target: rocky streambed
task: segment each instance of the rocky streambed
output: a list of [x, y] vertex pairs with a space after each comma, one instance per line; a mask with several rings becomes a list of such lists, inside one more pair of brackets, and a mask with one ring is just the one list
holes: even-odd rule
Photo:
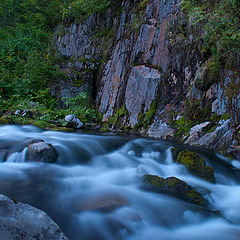
[[225, 158], [214, 152], [199, 148], [151, 139], [108, 135], [88, 134], [81, 132], [73, 133], [50, 131], [46, 131], [30, 126], [16, 126], [6, 125], [0, 127], [0, 194], [0, 211], [3, 218], [0, 225], [0, 236], [7, 236], [7, 239], [69, 239], [75, 240], [84, 239], [152, 239], [176, 240], [209, 239], [234, 240], [240, 238], [240, 217], [239, 213], [240, 189], [240, 161]]

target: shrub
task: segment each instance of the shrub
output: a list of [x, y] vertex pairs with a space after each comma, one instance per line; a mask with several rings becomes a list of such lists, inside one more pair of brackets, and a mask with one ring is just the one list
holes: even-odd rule
[[114, 1], [112, 0], [75, 0], [73, 1], [62, 9], [62, 15], [64, 19], [70, 18], [74, 18], [76, 22], [77, 21], [80, 21], [92, 14], [95, 13], [101, 13], [105, 11]]
[[[182, 0], [181, 5], [182, 9], [186, 12], [191, 19], [192, 24], [193, 28], [197, 28], [202, 27], [204, 34], [204, 44], [203, 49], [211, 49], [212, 56], [223, 62], [227, 62], [228, 60], [232, 59], [232, 55], [239, 54], [240, 44], [240, 14], [239, 10], [240, 6], [240, 0], [226, 0], [212, 1], [206, 0], [198, 1]], [[214, 48], [214, 52], [212, 51]]]

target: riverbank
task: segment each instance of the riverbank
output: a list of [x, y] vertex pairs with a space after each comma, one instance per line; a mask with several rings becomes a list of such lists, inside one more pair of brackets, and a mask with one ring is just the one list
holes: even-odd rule
[[[175, 142], [182, 144], [186, 144], [192, 146], [201, 147], [213, 150], [227, 157], [234, 159], [240, 160], [240, 147], [234, 139], [234, 132], [236, 132], [236, 129], [234, 129], [232, 124], [231, 119], [226, 119], [222, 118], [215, 127], [209, 122], [202, 123], [195, 126], [190, 129], [188, 136], [175, 136], [179, 132], [178, 128], [174, 130], [169, 128], [166, 124], [162, 123], [162, 127], [159, 128], [159, 125], [155, 130], [154, 128], [137, 130], [133, 129], [123, 129], [117, 128], [112, 125], [108, 123], [97, 122], [93, 123], [85, 123], [81, 129], [86, 132], [112, 133], [126, 135], [130, 134], [143, 137], [148, 137], [158, 139], [163, 139]], [[0, 118], [0, 124], [32, 125], [44, 129], [48, 130], [73, 132], [78, 129], [71, 127], [64, 127], [65, 124], [64, 119], [57, 121], [52, 121], [52, 123], [37, 119], [26, 117], [28, 116], [23, 116], [7, 114], [3, 114]]]

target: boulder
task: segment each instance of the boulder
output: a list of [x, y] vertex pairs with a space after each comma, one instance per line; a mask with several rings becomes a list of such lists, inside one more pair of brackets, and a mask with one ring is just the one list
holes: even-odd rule
[[0, 226], [0, 239], [15, 240], [19, 239], [24, 240], [37, 240], [35, 239], [42, 240], [67, 240], [67, 238], [55, 222], [49, 218], [47, 214], [40, 210], [25, 204], [12, 200], [5, 196], [0, 195], [0, 213], [1, 217]]
[[198, 154], [194, 152], [192, 152], [188, 150], [180, 151], [179, 153], [176, 149], [174, 150], [173, 151], [174, 159], [177, 163], [182, 164], [187, 168], [190, 173], [198, 177], [213, 183], [215, 182], [214, 173], [213, 169], [210, 167], [206, 165], [206, 161]]
[[5, 154], [5, 161], [14, 162], [22, 162], [26, 161], [31, 162], [45, 162], [50, 163], [54, 162], [57, 158], [57, 153], [54, 147], [50, 144], [46, 143], [41, 139], [30, 139], [16, 145], [12, 147], [8, 153], [9, 154]]
[[203, 198], [199, 192], [195, 190], [189, 185], [183, 181], [175, 177], [169, 177], [165, 179], [161, 177], [147, 174], [143, 176], [144, 189], [152, 191], [157, 193], [168, 194], [177, 197], [191, 203], [203, 206], [206, 205], [207, 201]]
[[65, 122], [66, 120], [67, 124], [66, 126], [70, 128], [72, 128], [79, 129], [83, 127], [83, 123], [77, 118], [76, 119], [75, 115], [71, 114], [69, 116], [68, 114], [65, 118]]
[[54, 147], [50, 144], [48, 144], [44, 142], [37, 142], [39, 143], [35, 143], [28, 145], [28, 149], [27, 154], [26, 161], [31, 162], [39, 162], [54, 163], [57, 158], [57, 153]]

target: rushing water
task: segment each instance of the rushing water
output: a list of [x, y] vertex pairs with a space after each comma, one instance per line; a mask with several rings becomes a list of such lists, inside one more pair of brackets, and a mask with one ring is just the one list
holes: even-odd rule
[[[195, 149], [204, 157], [215, 172], [216, 184], [212, 184], [190, 175], [184, 167], [173, 162], [171, 151], [172, 144], [167, 142], [140, 138], [113, 136], [90, 135], [82, 133], [67, 133], [51, 131], [44, 131], [31, 126], [20, 127], [16, 126], [0, 126], [0, 147], [13, 146], [28, 139], [42, 139], [56, 148], [59, 156], [56, 164], [2, 162], [0, 169], [0, 193], [42, 209], [58, 224], [69, 238], [73, 240], [89, 239], [94, 240], [122, 239], [137, 240], [155, 239], [168, 240], [240, 240], [240, 164], [236, 161], [231, 161], [213, 153], [199, 149]], [[144, 191], [141, 187], [141, 177], [147, 173], [167, 177], [176, 176], [201, 191], [211, 204], [208, 208], [197, 206], [167, 195], [153, 193]], [[95, 205], [101, 205], [108, 198], [122, 207], [114, 209], [107, 209], [100, 211]], [[3, 161], [4, 151], [0, 152], [0, 160]]]

